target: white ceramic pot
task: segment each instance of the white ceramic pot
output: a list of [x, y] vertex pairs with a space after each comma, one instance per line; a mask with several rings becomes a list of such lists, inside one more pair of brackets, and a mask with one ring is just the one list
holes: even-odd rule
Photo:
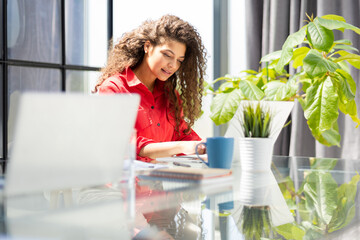
[[240, 154], [241, 170], [244, 171], [261, 172], [266, 171], [270, 171], [273, 152], [274, 142], [272, 138], [239, 138], [239, 150]]
[[[273, 140], [275, 142], [279, 135], [294, 105], [294, 101], [261, 101], [260, 100], [261, 107], [269, 108], [273, 116], [272, 122], [270, 128], [270, 136]], [[244, 106], [251, 104], [255, 106], [260, 102], [258, 101], [254, 101], [242, 100], [239, 105], [239, 107], [233, 118], [229, 121], [229, 126], [225, 134], [225, 137], [234, 137], [234, 153], [233, 157], [232, 166], [238, 166], [242, 164], [240, 162], [239, 139], [244, 137], [242, 126], [243, 110]]]

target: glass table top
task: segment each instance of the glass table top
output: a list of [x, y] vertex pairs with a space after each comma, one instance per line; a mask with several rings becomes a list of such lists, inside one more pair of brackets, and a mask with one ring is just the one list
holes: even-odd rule
[[[233, 178], [229, 181], [222, 181], [197, 184], [189, 182], [171, 181], [159, 179], [149, 180], [140, 177], [147, 172], [139, 171], [134, 181], [122, 181], [97, 186], [56, 190], [2, 198], [2, 219], [0, 230], [3, 235], [15, 238], [52, 239], [212, 239], [355, 239], [360, 233], [359, 180], [360, 162], [342, 159], [274, 156], [270, 172], [243, 172], [240, 166], [232, 166]], [[207, 166], [194, 162], [188, 162], [193, 167], [202, 168]]]

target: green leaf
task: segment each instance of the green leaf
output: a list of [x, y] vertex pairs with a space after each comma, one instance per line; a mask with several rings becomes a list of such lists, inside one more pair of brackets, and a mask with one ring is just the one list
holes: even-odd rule
[[254, 70], [244, 70], [239, 73], [247, 73], [253, 75], [259, 74], [258, 73], [258, 72]]
[[350, 73], [350, 69], [348, 63], [344, 61], [340, 61], [342, 62], [337, 62], [337, 63], [340, 67], [340, 68], [348, 73]]
[[275, 70], [273, 69], [268, 68], [264, 68], [260, 71], [261, 77], [262, 77], [266, 79], [268, 78], [269, 80], [274, 79], [276, 78], [277, 74]]
[[350, 182], [342, 184], [337, 190], [337, 208], [333, 217], [329, 225], [329, 232], [332, 232], [342, 228], [349, 224], [355, 216], [355, 200], [357, 189], [357, 185], [360, 179], [360, 174], [355, 174], [357, 175], [353, 176]]
[[286, 101], [290, 100], [295, 96], [299, 86], [297, 82], [296, 83], [296, 78], [299, 74], [295, 74], [285, 83], [284, 83], [280, 81], [272, 81], [263, 86], [264, 94], [265, 92], [265, 97], [267, 100], [276, 101]]
[[294, 69], [295, 68], [299, 67], [303, 65], [303, 60], [307, 54], [310, 50], [310, 48], [306, 47], [300, 47], [295, 50], [293, 54], [292, 60], [294, 60], [293, 65]]
[[339, 103], [339, 107], [340, 111], [344, 113], [344, 114], [355, 115], [357, 114], [357, 112], [355, 100], [353, 100], [351, 101], [346, 104], [345, 104], [341, 102]]
[[333, 31], [326, 28], [322, 26], [316, 21], [309, 23], [307, 29], [307, 38], [311, 44], [314, 48], [322, 51], [329, 52], [333, 44], [334, 40], [334, 36]]
[[340, 147], [340, 144], [341, 136], [338, 130], [339, 129], [329, 129], [321, 133], [321, 135], [318, 140], [321, 144], [328, 146], [336, 146]]
[[338, 51], [337, 53], [341, 55], [342, 56], [333, 61], [336, 62], [338, 62], [346, 60], [348, 62], [355, 67], [359, 69], [360, 69], [360, 56], [356, 54], [351, 53], [344, 51]]
[[[313, 209], [310, 210], [307, 205], [306, 202], [307, 201], [302, 200], [298, 205], [298, 213], [300, 216], [303, 222], [304, 221], [311, 221], [312, 213], [313, 213]], [[303, 192], [303, 189], [300, 191]], [[304, 181], [303, 183], [305, 183]]]
[[329, 158], [311, 158], [310, 161], [310, 165], [311, 169], [324, 170], [332, 170], [336, 165], [338, 161], [337, 159]]
[[276, 227], [276, 232], [286, 238], [284, 239], [289, 239], [302, 240], [305, 234], [305, 231], [298, 226], [297, 225], [296, 223], [288, 223]]
[[329, 225], [329, 231], [330, 233], [334, 231], [338, 230], [344, 227], [350, 223], [354, 217], [356, 212], [355, 204], [346, 204], [346, 206], [336, 211], [334, 215], [332, 220]]
[[326, 19], [332, 20], [336, 20], [344, 22], [346, 22], [346, 19], [345, 21], [344, 17], [338, 15], [331, 14], [327, 15], [321, 16], [321, 18]]
[[329, 172], [321, 171], [317, 171], [309, 174], [307, 179], [307, 183], [304, 186], [304, 191], [307, 201], [311, 201], [318, 216], [324, 224], [329, 224], [332, 218], [334, 210], [336, 209], [337, 195], [335, 189], [337, 188], [337, 184], [335, 180], [334, 180]]
[[305, 71], [301, 71], [300, 73], [299, 71], [299, 75], [298, 79], [299, 83], [303, 84], [302, 85], [301, 90], [305, 93], [310, 86], [312, 86], [313, 80], [307, 75]]
[[336, 40], [335, 39], [334, 44], [341, 44], [348, 45], [352, 45], [352, 41], [348, 39], [339, 39], [341, 40]]
[[318, 138], [321, 134], [327, 130], [332, 129], [333, 123], [337, 121], [338, 115], [338, 96], [335, 90], [332, 82], [329, 76], [324, 80], [326, 81], [317, 82], [307, 89], [306, 94], [306, 105], [304, 111], [305, 118], [308, 120], [309, 127], [313, 134], [315, 138], [319, 139]]
[[223, 124], [231, 120], [235, 113], [239, 105], [240, 101], [243, 97], [241, 90], [237, 89], [235, 89], [235, 90], [229, 93], [224, 93], [216, 95], [213, 100], [210, 108], [211, 112], [210, 118], [214, 121], [214, 123], [218, 125]]
[[310, 240], [319, 239], [323, 238], [323, 236], [320, 232], [316, 231], [313, 229], [308, 229], [306, 232], [306, 233], [303, 238], [303, 240]]
[[321, 25], [328, 29], [332, 30], [336, 29], [339, 30], [346, 29], [351, 30], [357, 33], [358, 34], [360, 34], [360, 28], [354, 26], [343, 21], [335, 20], [331, 19], [327, 19], [323, 17], [320, 17], [316, 18], [320, 25]]
[[337, 64], [325, 58], [318, 51], [311, 49], [303, 61], [304, 65], [304, 71], [312, 78], [325, 74], [327, 72], [335, 72], [335, 70], [341, 67]]
[[355, 100], [353, 100], [345, 104], [341, 102], [339, 104], [339, 108], [344, 114], [348, 114], [357, 125], [356, 127], [358, 127], [360, 124], [360, 119], [358, 117], [357, 113], [357, 109]]
[[260, 62], [268, 62], [273, 61], [280, 58], [281, 54], [282, 51], [280, 50], [278, 51], [276, 51], [268, 54], [261, 58]]
[[264, 96], [264, 92], [253, 83], [251, 81], [245, 80], [243, 80], [239, 82], [239, 87], [245, 98], [245, 99], [250, 100], [261, 100]]
[[334, 45], [333, 48], [336, 49], [351, 50], [356, 51], [354, 52], [358, 52], [360, 51], [356, 48], [348, 45], [338, 44], [336, 45]]
[[356, 88], [356, 84], [351, 75], [347, 72], [341, 69], [339, 69], [335, 72], [337, 73], [336, 77], [332, 78], [333, 82], [336, 82], [340, 101], [346, 104], [348, 102], [354, 99], [355, 98]]
[[290, 176], [286, 176], [288, 177], [283, 178], [281, 182], [278, 184], [281, 191], [285, 199], [290, 199], [292, 198], [292, 194], [291, 192], [295, 193], [294, 183], [293, 182]]
[[282, 72], [285, 65], [288, 64], [292, 57], [293, 53], [293, 47], [294, 47], [300, 44], [304, 41], [306, 34], [306, 26], [304, 26], [298, 31], [289, 35], [283, 45], [282, 48], [281, 56], [278, 63], [277, 64], [275, 69], [278, 73]]
[[339, 198], [341, 198], [346, 197], [348, 201], [350, 201], [354, 202], [355, 200], [357, 188], [357, 185], [360, 180], [360, 176], [357, 172], [357, 174], [353, 176], [351, 180], [347, 183], [342, 184], [338, 189], [338, 194]]
[[273, 101], [277, 101], [277, 94], [279, 90], [285, 86], [285, 83], [278, 81], [273, 81], [269, 82], [265, 85], [264, 85], [262, 89], [264, 90], [266, 100]]
[[212, 85], [205, 81], [204, 82], [204, 93], [207, 94], [209, 92], [214, 92], [214, 90], [212, 86]]
[[234, 86], [233, 82], [229, 81], [222, 83], [219, 87], [217, 91], [217, 93], [230, 92], [234, 90]]

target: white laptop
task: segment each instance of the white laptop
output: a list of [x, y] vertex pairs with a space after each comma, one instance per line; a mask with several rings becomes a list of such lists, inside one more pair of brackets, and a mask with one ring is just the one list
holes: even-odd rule
[[39, 191], [61, 189], [95, 185], [115, 181], [121, 178], [123, 159], [126, 150], [134, 127], [140, 98], [138, 95], [123, 94], [107, 95], [93, 95], [54, 93], [25, 93], [20, 96], [14, 131], [14, 139], [6, 171], [5, 184], [5, 192], [7, 196]]

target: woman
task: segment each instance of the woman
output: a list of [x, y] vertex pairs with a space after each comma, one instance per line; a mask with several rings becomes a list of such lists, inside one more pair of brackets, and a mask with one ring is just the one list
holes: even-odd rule
[[120, 40], [110, 52], [107, 66], [102, 69], [102, 74], [97, 83], [95, 90], [101, 94], [110, 93], [135, 93], [140, 94], [141, 100], [135, 127], [137, 131], [137, 158], [144, 161], [151, 161], [156, 158], [172, 156], [178, 154], [194, 154], [196, 145], [201, 139], [191, 128], [201, 113], [202, 91], [206, 65], [205, 50], [198, 32], [188, 23], [175, 16], [165, 15], [158, 20], [145, 22], [135, 30], [124, 34]]

